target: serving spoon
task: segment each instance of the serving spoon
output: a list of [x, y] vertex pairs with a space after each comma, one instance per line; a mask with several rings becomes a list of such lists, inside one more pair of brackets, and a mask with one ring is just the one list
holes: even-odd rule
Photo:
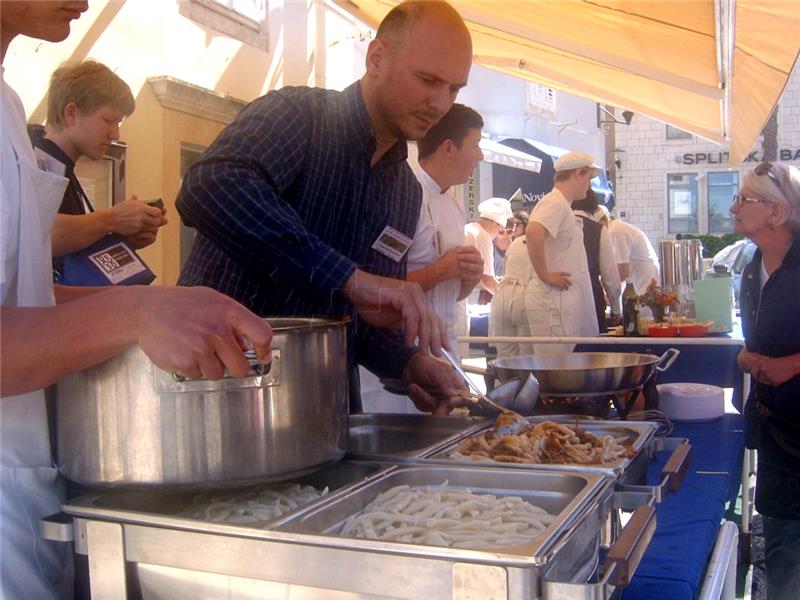
[[459, 363], [451, 353], [443, 347], [441, 350], [442, 354], [445, 358], [456, 371], [467, 385], [473, 392], [475, 396], [474, 402], [481, 408], [486, 411], [488, 406], [490, 410], [499, 411], [501, 414], [498, 420], [502, 420], [502, 424], [496, 428], [497, 433], [501, 435], [515, 435], [520, 433], [528, 427], [529, 423], [523, 416], [500, 405], [484, 394], [472, 380], [467, 375]]

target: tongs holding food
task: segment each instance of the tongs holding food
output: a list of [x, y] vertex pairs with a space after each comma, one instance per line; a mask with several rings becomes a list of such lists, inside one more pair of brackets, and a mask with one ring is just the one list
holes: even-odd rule
[[494, 401], [483, 393], [478, 387], [467, 375], [460, 364], [450, 352], [443, 348], [440, 350], [445, 358], [461, 377], [474, 394], [471, 398], [479, 408], [489, 414], [497, 414], [498, 410], [501, 413], [497, 420], [495, 428], [499, 435], [515, 435], [520, 433], [526, 429], [529, 425], [528, 421], [521, 415], [513, 411], [507, 409]]

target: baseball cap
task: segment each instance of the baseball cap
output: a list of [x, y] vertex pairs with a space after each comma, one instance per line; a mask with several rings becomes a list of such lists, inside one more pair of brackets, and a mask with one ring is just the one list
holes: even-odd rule
[[583, 152], [568, 152], [557, 159], [555, 163], [555, 171], [563, 171], [587, 167], [591, 168], [595, 171], [593, 177], [598, 175], [602, 169], [594, 162], [594, 158], [591, 154]]
[[480, 217], [492, 220], [504, 227], [513, 216], [510, 202], [504, 198], [494, 197], [480, 203], [478, 207]]

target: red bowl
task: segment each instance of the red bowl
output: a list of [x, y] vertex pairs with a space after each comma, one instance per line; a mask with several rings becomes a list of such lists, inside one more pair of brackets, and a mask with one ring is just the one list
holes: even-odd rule
[[685, 337], [703, 337], [707, 335], [710, 329], [705, 325], [699, 324], [688, 324], [686, 325], [682, 325], [678, 327], [679, 335]]
[[678, 334], [678, 328], [673, 326], [663, 326], [651, 325], [648, 331], [650, 336], [655, 337], [676, 337]]

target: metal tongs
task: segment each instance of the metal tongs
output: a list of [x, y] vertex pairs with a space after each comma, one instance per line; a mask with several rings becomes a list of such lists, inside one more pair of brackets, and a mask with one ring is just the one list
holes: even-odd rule
[[459, 363], [449, 351], [444, 348], [441, 349], [442, 354], [445, 358], [461, 377], [474, 394], [474, 402], [483, 410], [492, 415], [498, 411], [501, 413], [501, 417], [506, 417], [507, 422], [496, 428], [498, 435], [517, 435], [529, 427], [529, 423], [523, 416], [500, 405], [484, 394], [472, 380], [467, 375]]

